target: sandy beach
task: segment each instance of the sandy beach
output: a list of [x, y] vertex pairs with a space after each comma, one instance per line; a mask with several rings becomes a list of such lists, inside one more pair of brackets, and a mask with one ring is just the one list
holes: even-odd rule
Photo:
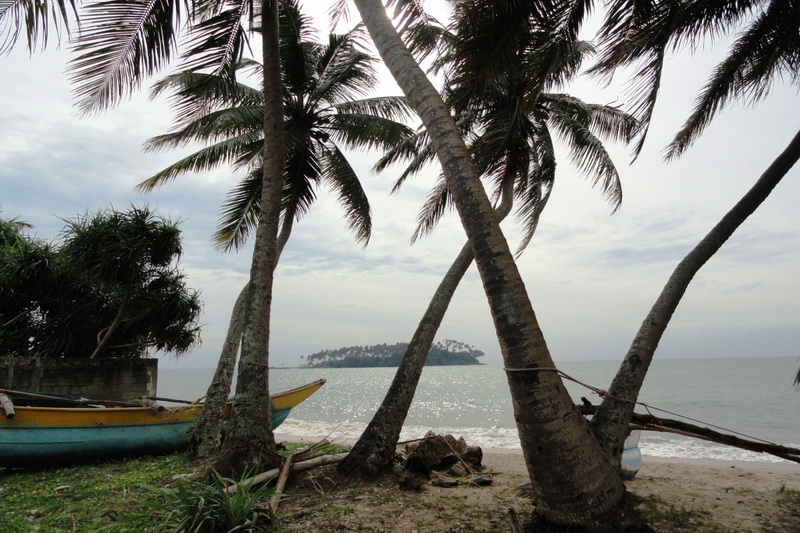
[[[532, 509], [530, 501], [519, 495], [519, 488], [529, 482], [521, 450], [484, 449], [483, 465], [493, 478], [493, 483], [485, 487], [463, 485], [447, 488], [425, 485], [420, 492], [401, 491], [392, 476], [382, 477], [367, 485], [361, 485], [342, 480], [328, 471], [318, 470], [295, 479], [287, 491], [297, 496], [281, 504], [279, 515], [293, 531], [311, 531], [461, 532], [484, 531], [509, 531], [509, 508], [525, 519]], [[628, 491], [643, 498], [641, 508], [657, 531], [674, 531], [728, 533], [775, 532], [795, 533], [800, 531], [800, 465], [788, 463], [739, 463], [700, 460], [690, 461], [645, 457], [642, 468], [633, 480], [626, 482]]]

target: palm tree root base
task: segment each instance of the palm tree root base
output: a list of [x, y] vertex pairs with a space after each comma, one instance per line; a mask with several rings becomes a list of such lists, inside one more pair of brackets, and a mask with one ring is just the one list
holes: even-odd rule
[[221, 476], [231, 479], [241, 479], [255, 471], [264, 471], [279, 467], [282, 459], [278, 454], [265, 451], [254, 453], [254, 446], [246, 440], [227, 437], [219, 455], [213, 465], [213, 469]]
[[[596, 519], [598, 525], [592, 527], [581, 525], [572, 525], [556, 523], [537, 513], [535, 508], [531, 516], [531, 522], [524, 524], [524, 533], [655, 533], [655, 530], [646, 523], [645, 519], [636, 507], [642, 502], [641, 498], [626, 491], [619, 506], [600, 517]], [[535, 502], [530, 484], [519, 487], [519, 496], [531, 498]]]

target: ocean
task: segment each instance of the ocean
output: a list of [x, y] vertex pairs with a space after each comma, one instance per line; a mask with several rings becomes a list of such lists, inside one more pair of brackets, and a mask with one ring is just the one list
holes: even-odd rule
[[[676, 419], [771, 442], [800, 448], [800, 392], [793, 387], [792, 379], [800, 363], [797, 358], [764, 358], [654, 360], [638, 400], [649, 405], [654, 416]], [[428, 430], [462, 436], [470, 444], [490, 448], [520, 448], [513, 417], [509, 390], [501, 363], [475, 366], [425, 367], [400, 440], [422, 437]], [[270, 389], [274, 394], [324, 377], [326, 385], [295, 410], [279, 429], [280, 433], [312, 438], [357, 439], [383, 398], [395, 372], [393, 368], [301, 369], [270, 369]], [[639, 445], [644, 455], [665, 458], [760, 462], [786, 462], [773, 456], [665, 433], [643, 432]], [[158, 395], [172, 398], [196, 399], [204, 395], [214, 369], [160, 369]], [[618, 361], [560, 362], [560, 370], [580, 381], [603, 389], [607, 388], [619, 365]], [[589, 390], [569, 380], [566, 384], [575, 401], [584, 396], [596, 404], [601, 400]], [[638, 405], [637, 412], [644, 412], [644, 408]]]

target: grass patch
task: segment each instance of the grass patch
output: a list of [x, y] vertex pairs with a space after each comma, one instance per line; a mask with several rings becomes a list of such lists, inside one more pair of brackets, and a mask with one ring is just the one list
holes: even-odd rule
[[134, 458], [39, 470], [0, 469], [0, 531], [11, 533], [25, 533], [39, 531], [50, 533], [107, 531], [122, 532], [152, 531], [158, 518], [147, 512], [140, 502], [148, 493], [145, 485], [160, 486], [174, 485], [173, 476], [189, 474], [193, 470], [185, 453], [165, 456]]
[[[225, 503], [213, 485], [193, 483], [185, 478], [196, 470], [190, 462], [185, 452], [171, 455], [121, 459], [36, 470], [0, 468], [0, 533], [27, 533], [40, 531], [44, 533], [89, 532], [138, 533], [156, 530], [164, 521], [164, 515], [153, 508], [154, 499], [168, 500], [175, 497], [192, 498], [199, 495], [208, 501], [215, 497], [220, 505]], [[284, 444], [281, 454], [288, 455], [311, 448], [320, 453], [339, 453], [349, 448], [329, 443], [303, 443], [293, 442]], [[206, 487], [212, 492], [202, 494]]]
[[638, 508], [646, 522], [658, 531], [666, 533], [693, 532], [702, 531], [707, 533], [722, 532], [719, 528], [707, 523], [708, 512], [700, 510], [690, 510], [683, 507], [668, 503], [657, 497], [650, 495]]

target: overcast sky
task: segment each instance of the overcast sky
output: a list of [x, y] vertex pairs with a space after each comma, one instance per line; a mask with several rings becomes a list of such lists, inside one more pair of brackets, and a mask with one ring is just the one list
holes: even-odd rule
[[[620, 359], [673, 268], [743, 194], [790, 141], [800, 125], [798, 93], [786, 84], [776, 84], [768, 98], [753, 108], [732, 103], [679, 162], [663, 163], [661, 152], [691, 110], [692, 101], [724, 49], [720, 47], [672, 56], [665, 72], [661, 98], [644, 152], [631, 166], [628, 147], [611, 147], [623, 179], [623, 207], [615, 214], [565, 156], [560, 160], [555, 189], [532, 243], [518, 263], [554, 360]], [[143, 141], [170, 128], [170, 112], [164, 102], [149, 102], [144, 92], [98, 117], [79, 117], [74, 109], [65, 67], [69, 52], [52, 50], [29, 56], [22, 46], [0, 60], [0, 216], [20, 218], [34, 225], [37, 236], [52, 240], [63, 226], [62, 218], [105, 208], [147, 203], [165, 217], [181, 221], [185, 252], [181, 262], [190, 286], [201, 291], [204, 304], [202, 346], [182, 361], [162, 357], [162, 367], [214, 367], [235, 297], [248, 278], [250, 249], [231, 256], [215, 252], [210, 241], [225, 194], [240, 178], [226, 171], [182, 178], [145, 196], [134, 190], [135, 185], [178, 158], [181, 153], [142, 154]], [[368, 248], [361, 249], [346, 230], [336, 201], [323, 189], [309, 216], [297, 225], [276, 274], [270, 354], [272, 366], [295, 366], [303, 356], [328, 348], [408, 341], [433, 291], [466, 239], [455, 213], [447, 217], [431, 237], [409, 246], [417, 211], [439, 170], [432, 168], [406, 185], [399, 195], [388, 194], [398, 172], [369, 173], [378, 154], [351, 154], [371, 200], [374, 228]], [[656, 357], [800, 356], [800, 210], [800, 169], [794, 168], [765, 203], [701, 271], [680, 304]], [[437, 338], [463, 341], [486, 353], [485, 362], [500, 362], [499, 348], [480, 282], [473, 266], [457, 293]], [[569, 92], [594, 103], [625, 103], [621, 82], [604, 89], [590, 79], [582, 79]], [[520, 234], [510, 216], [503, 227], [514, 250]], [[385, 90], [397, 94], [388, 81]]]

